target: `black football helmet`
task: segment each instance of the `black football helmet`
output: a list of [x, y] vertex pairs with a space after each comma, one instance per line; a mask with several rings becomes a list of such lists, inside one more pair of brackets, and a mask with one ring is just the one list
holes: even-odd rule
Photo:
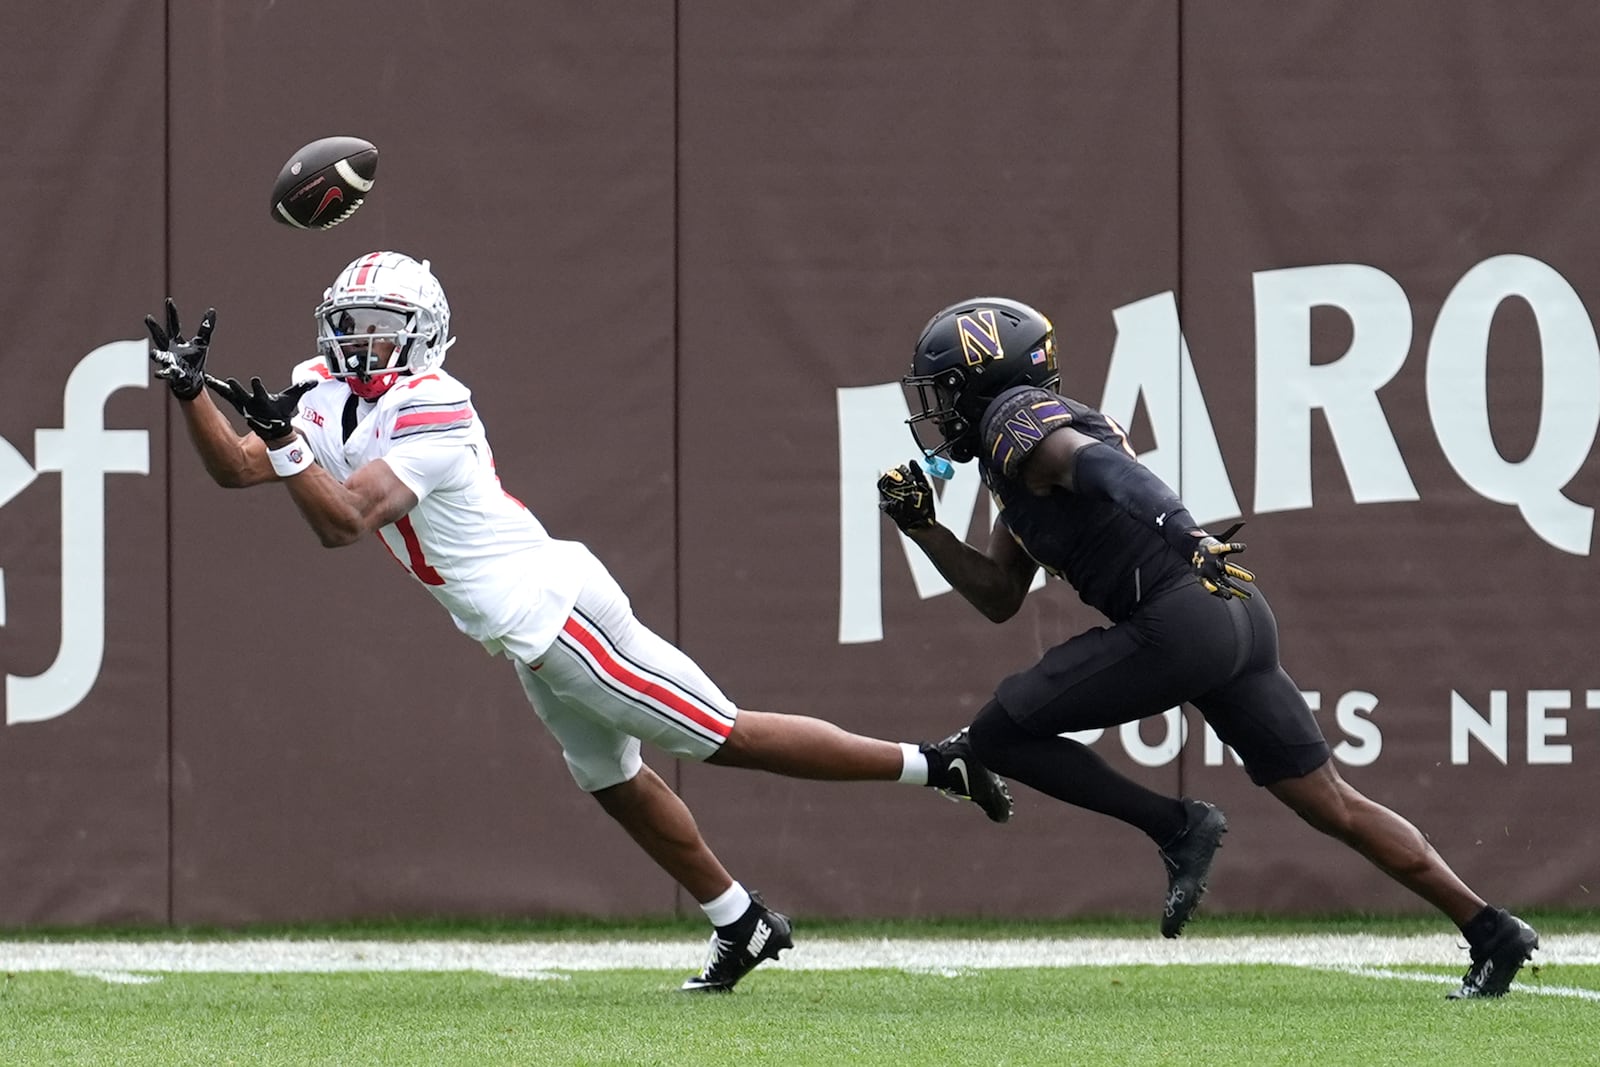
[[977, 453], [981, 420], [990, 402], [1007, 389], [1027, 384], [1054, 391], [1059, 382], [1053, 325], [1044, 315], [1026, 304], [1004, 298], [984, 297], [953, 304], [937, 313], [922, 330], [915, 347], [910, 374], [902, 379], [902, 385], [916, 388], [921, 411], [906, 421], [919, 448], [927, 455], [947, 455], [952, 461], [967, 462]]

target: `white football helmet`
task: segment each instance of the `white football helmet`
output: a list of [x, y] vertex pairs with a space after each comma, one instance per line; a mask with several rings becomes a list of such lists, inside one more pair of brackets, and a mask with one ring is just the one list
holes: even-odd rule
[[401, 375], [420, 375], [441, 364], [454, 338], [449, 337], [450, 313], [445, 293], [430, 269], [430, 264], [390, 250], [365, 254], [347, 265], [324, 295], [315, 313], [318, 330], [318, 350], [333, 377], [344, 379], [357, 396], [373, 400], [387, 391]]

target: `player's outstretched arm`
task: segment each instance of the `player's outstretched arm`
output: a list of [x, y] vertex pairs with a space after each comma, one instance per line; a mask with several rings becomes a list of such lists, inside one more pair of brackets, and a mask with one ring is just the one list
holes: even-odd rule
[[252, 435], [240, 436], [206, 393], [205, 363], [216, 318], [215, 308], [207, 310], [193, 338], [184, 338], [174, 300], [166, 299], [164, 324], [149, 315], [144, 319], [152, 340], [150, 355], [155, 376], [165, 381], [178, 402], [190, 437], [208, 473], [216, 483], [225, 487], [247, 487], [276, 478], [261, 442]]
[[264, 443], [254, 433], [238, 434], [228, 419], [207, 394], [203, 393], [188, 401], [180, 402], [179, 407], [183, 414], [187, 431], [208, 473], [218, 485], [229, 488], [244, 488], [277, 480]]
[[316, 463], [310, 447], [292, 424], [302, 394], [316, 386], [314, 380], [297, 383], [278, 393], [267, 391], [260, 378], [252, 378], [249, 389], [232, 377], [225, 381], [207, 376], [207, 384], [239, 411], [260, 443], [273, 477], [284, 480], [292, 498], [325, 547], [343, 547], [402, 517], [419, 503], [416, 496], [382, 459], [368, 463], [342, 484]]

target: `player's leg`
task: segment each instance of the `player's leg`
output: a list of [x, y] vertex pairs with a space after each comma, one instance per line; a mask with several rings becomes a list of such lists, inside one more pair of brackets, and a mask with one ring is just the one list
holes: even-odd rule
[[1362, 794], [1339, 775], [1315, 719], [1293, 681], [1278, 664], [1277, 626], [1263, 595], [1235, 604], [1252, 630], [1252, 660], [1246, 672], [1219, 689], [1194, 700], [1221, 739], [1238, 753], [1253, 781], [1266, 788], [1312, 826], [1355, 849], [1386, 874], [1444, 913], [1460, 928], [1472, 949], [1472, 965], [1456, 997], [1498, 996], [1504, 993], [1515, 973], [1538, 945], [1537, 934], [1512, 914], [1490, 906], [1457, 876], [1421, 832], [1403, 816]]
[[763, 960], [778, 958], [781, 951], [794, 945], [788, 917], [766, 906], [760, 896], [733, 879], [707, 845], [688, 806], [646, 765], [631, 780], [595, 792], [594, 796], [606, 812], [622, 826], [642, 849], [696, 899], [714, 929], [701, 970], [684, 981], [682, 988], [691, 991], [726, 992]]
[[695, 898], [714, 928], [705, 966], [683, 984], [688, 990], [727, 991], [762, 960], [773, 959], [793, 944], [789, 921], [732, 878], [706, 843], [688, 806], [659, 776], [641, 762], [639, 741], [558, 695], [541, 675], [551, 662], [535, 667], [517, 663], [517, 672], [531, 704], [562, 747], [567, 766], [578, 786], [590, 794], [658, 866]]
[[1276, 622], [1263, 595], [1250, 600], [1232, 602], [1249, 630], [1250, 655], [1240, 674], [1217, 689], [1196, 697], [1194, 702], [1223, 741], [1236, 751], [1254, 782], [1265, 787], [1311, 825], [1357, 849], [1387, 873], [1462, 924], [1483, 908], [1483, 902], [1452, 873], [1418, 830], [1402, 817], [1354, 790], [1333, 768], [1325, 739], [1297, 686], [1279, 664]]
[[[1092, 628], [1046, 651], [1037, 664], [1000, 682], [994, 698], [976, 717], [970, 732], [979, 756], [996, 772], [1070, 804], [1105, 814], [1133, 825], [1163, 846], [1183, 830], [1187, 819], [1182, 801], [1150, 791], [1118, 772], [1090, 748], [1060, 734], [1110, 727], [1160, 713], [1223, 681], [1233, 661], [1232, 629], [1209, 618], [1191, 619], [1187, 613], [1196, 598], [1175, 591], [1146, 606], [1134, 616], [1114, 626]], [[1202, 611], [1215, 613], [1222, 603], [1195, 587]]]
[[1036, 735], [1020, 727], [998, 703], [991, 701], [976, 718], [970, 731], [982, 759], [997, 773], [1028, 785], [1059, 800], [1116, 818], [1143, 831], [1155, 842], [1168, 878], [1160, 927], [1164, 937], [1179, 937], [1206, 892], [1209, 872], [1227, 826], [1225, 813], [1211, 804], [1188, 797], [1172, 797], [1150, 790], [1115, 770], [1092, 749], [1074, 740], [1054, 735]]
[[760, 770], [792, 777], [820, 780], [877, 780], [931, 786], [956, 797], [974, 801], [992, 821], [1003, 822], [1009, 820], [1013, 805], [1006, 785], [976, 757], [964, 729], [937, 743], [895, 743], [851, 733], [829, 722], [811, 717], [740, 709], [728, 739], [705, 761], [717, 765]]
[[703, 905], [726, 891], [734, 881], [703, 840], [689, 807], [641, 759], [639, 741], [563, 701], [529, 666], [517, 663], [517, 673], [530, 702], [562, 748], [564, 759], [576, 784], [595, 799], [663, 870]]
[[1227, 609], [1195, 587], [1199, 599], [1185, 591], [1169, 592], [1117, 626], [1089, 630], [1049, 650], [1036, 666], [1005, 679], [970, 728], [977, 754], [992, 770], [1060, 800], [1119, 819], [1145, 832], [1156, 844], [1168, 877], [1162, 924], [1163, 935], [1177, 937], [1199, 903], [1227, 820], [1221, 811], [1201, 801], [1158, 794], [1117, 771], [1089, 747], [1060, 734], [1111, 726], [1162, 712], [1224, 678], [1234, 662], [1234, 632], [1224, 619], [1213, 618]]
[[893, 781], [931, 786], [975, 801], [994, 822], [1007, 820], [1012, 804], [1005, 786], [967, 751], [964, 736], [958, 735], [932, 746], [897, 743], [855, 734], [818, 718], [739, 710], [686, 654], [642, 625], [614, 581], [592, 581], [542, 665], [542, 676], [566, 701], [579, 703], [615, 727], [682, 758], [812, 779]]
[[1401, 884], [1445, 913], [1458, 925], [1465, 925], [1484, 908], [1485, 902], [1456, 875], [1418, 829], [1401, 815], [1363, 795], [1342, 778], [1330, 760], [1307, 774], [1269, 784], [1266, 788], [1310, 825], [1352, 847]]
[[717, 751], [705, 759], [708, 763], [759, 770], [800, 778], [843, 781], [856, 780], [897, 781], [905, 771], [905, 754], [899, 744], [851, 733], [828, 721], [807, 716], [761, 712], [745, 708], [738, 711], [732, 730]]
[[1308, 774], [1270, 784], [1267, 788], [1311, 825], [1355, 849], [1385, 873], [1448, 916], [1460, 928], [1469, 945], [1472, 960], [1460, 986], [1449, 995], [1454, 999], [1501, 996], [1508, 990], [1514, 976], [1539, 945], [1538, 935], [1530, 926], [1504, 909], [1489, 905], [1457, 876], [1420, 831], [1403, 816], [1363, 795], [1342, 778], [1330, 761]]
[[1185, 812], [1182, 800], [1152, 791], [1114, 769], [1104, 758], [1084, 744], [1052, 732], [1040, 733], [1018, 723], [998, 702], [992, 700], [976, 715], [969, 732], [980, 759], [994, 772], [1064, 802], [1120, 820], [1146, 833], [1159, 845], [1168, 842], [1185, 828]]
[[601, 806], [647, 854], [698, 902], [704, 905], [726, 892], [734, 881], [703, 839], [691, 810], [649, 766], [641, 766], [640, 770], [626, 782], [598, 790], [592, 794]]

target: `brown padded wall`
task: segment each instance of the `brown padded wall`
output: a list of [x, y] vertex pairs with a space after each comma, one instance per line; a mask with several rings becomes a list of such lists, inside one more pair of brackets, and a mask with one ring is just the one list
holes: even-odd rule
[[[1186, 7], [1184, 21], [1183, 326], [1249, 523], [1243, 536], [1281, 623], [1284, 663], [1301, 688], [1322, 693], [1321, 724], [1333, 743], [1349, 739], [1332, 714], [1340, 694], [1364, 690], [1378, 699], [1369, 719], [1382, 733], [1381, 755], [1368, 766], [1340, 765], [1355, 786], [1411, 818], [1470, 885], [1491, 899], [1592, 907], [1597, 849], [1591, 782], [1599, 737], [1591, 638], [1597, 621], [1593, 557], [1552, 547], [1516, 509], [1473, 492], [1446, 459], [1426, 393], [1426, 365], [1457, 353], [1431, 351], [1445, 298], [1472, 268], [1508, 253], [1543, 261], [1589, 302], [1600, 276], [1586, 222], [1600, 207], [1600, 192], [1579, 177], [1597, 164], [1586, 111], [1593, 85], [1588, 43], [1600, 25], [1592, 7], [1558, 4], [1533, 21], [1493, 5], [1444, 8], [1371, 2], [1286, 11], [1267, 3]], [[1419, 500], [1357, 504], [1324, 412], [1311, 419], [1313, 508], [1251, 514], [1257, 433], [1252, 273], [1340, 262], [1371, 265], [1389, 274], [1411, 308], [1411, 340], [1400, 369], [1377, 393]], [[1230, 806], [1235, 815], [1214, 904], [1233, 908], [1419, 910], [1418, 901], [1339, 845], [1308, 832], [1232, 768], [1206, 768], [1186, 753], [1185, 785]], [[1538, 326], [1528, 302], [1512, 297], [1495, 311], [1488, 349], [1486, 394], [1495, 449], [1509, 461], [1527, 457], [1544, 421], [1561, 420], [1562, 387], [1546, 403]], [[1474, 740], [1464, 765], [1452, 763], [1452, 691], [1488, 718], [1495, 690], [1505, 694], [1505, 764]], [[1528, 747], [1529, 692], [1543, 690], [1559, 701], [1570, 762], [1533, 764]], [[1312, 360], [1329, 362], [1344, 354], [1355, 332], [1348, 314], [1327, 307], [1311, 317]], [[1600, 481], [1591, 443], [1563, 494], [1592, 508]], [[1444, 409], [1483, 405], [1458, 372]], [[1571, 329], [1590, 338], [1594, 326], [1579, 304]], [[1370, 341], [1380, 312], [1362, 309], [1361, 335]], [[1541, 298], [1542, 313], [1556, 326], [1555, 304]]]
[[[62, 633], [63, 475], [45, 467], [70, 374], [91, 351], [121, 340], [82, 381], [108, 428], [148, 435], [77, 441], [128, 470], [104, 474], [105, 658], [87, 697], [59, 717], [0, 726], [0, 925], [124, 921], [228, 924], [387, 915], [661, 914], [693, 907], [575, 787], [505, 662], [484, 656], [373, 542], [324, 551], [279, 487], [227, 492], [208, 482], [161, 383], [117, 385], [167, 292], [192, 326], [208, 304], [220, 310], [211, 371], [281, 384], [313, 347], [312, 307], [346, 261], [385, 246], [431, 259], [454, 310], [450, 369], [473, 388], [505, 484], [559, 536], [585, 540], [611, 566], [645, 622], [686, 649], [741, 706], [813, 714], [889, 740], [935, 740], [968, 721], [1001, 677], [1099, 619], [1053, 582], [998, 628], [948, 592], [925, 597], [873, 501], [870, 464], [912, 456], [895, 385], [927, 316], [963, 296], [1002, 293], [1036, 303], [1057, 322], [1067, 393], [1126, 409], [1131, 435], [1214, 526], [1245, 517], [1244, 541], [1282, 627], [1284, 659], [1357, 787], [1413, 818], [1477, 890], [1508, 904], [1588, 906], [1598, 877], [1592, 794], [1600, 689], [1587, 653], [1597, 622], [1592, 545], [1560, 547], [1486, 485], [1483, 435], [1505, 461], [1562, 448], [1561, 495], [1587, 509], [1600, 497], [1600, 467], [1581, 435], [1600, 377], [1587, 301], [1595, 290], [1592, 5], [1548, 4], [1536, 21], [1490, 5], [1093, 3], [552, 3], [445, 8], [402, 0], [373, 11], [282, 0], [263, 5], [111, 5], [87, 24], [35, 2], [5, 8], [0, 128], [12, 150], [0, 179], [0, 369], [0, 668], [26, 678], [50, 668]], [[905, 786], [794, 781], [649, 756], [736, 875], [797, 915], [1148, 914], [1161, 898], [1160, 861], [1138, 833], [1018, 787], [1018, 818], [1007, 827]], [[1161, 741], [1160, 721], [1099, 737], [1093, 748], [1146, 786], [1220, 801], [1233, 820], [1209, 899], [1214, 911], [1422, 911], [1422, 904], [1206, 754], [1199, 716], [1181, 754], [1136, 762], [1129, 749]], [[297, 233], [267, 220], [270, 179], [299, 144], [346, 132], [380, 145], [378, 188], [359, 214], [329, 233]], [[1344, 408], [1306, 412], [1306, 469], [1284, 427], [1300, 402], [1284, 376], [1337, 366], [1348, 348], [1394, 367]], [[1357, 489], [1390, 440], [1415, 500]], [[1469, 738], [1455, 763], [1451, 740], [1503, 700], [1504, 746]], [[1474, 382], [1470, 323], [1491, 320], [1482, 390]], [[1474, 441], [1445, 438], [1482, 409], [1491, 428]], [[1199, 387], [1178, 401], [1182, 355], [1176, 316]], [[1529, 288], [1489, 309], [1485, 278]], [[970, 538], [986, 536], [987, 504], [971, 495]], [[1236, 506], [1207, 493], [1219, 469]], [[1313, 506], [1285, 502], [1303, 477]]]
[[[666, 4], [545, 4], [462, 11], [411, 1], [372, 10], [294, 2], [263, 8], [174, 6], [173, 53], [189, 58], [192, 91], [175, 91], [173, 125], [173, 288], [186, 304], [219, 306], [215, 371], [285, 383], [291, 366], [314, 352], [313, 309], [344, 263], [375, 247], [429, 257], [450, 299], [456, 344], [446, 365], [473, 389], [506, 489], [528, 504], [555, 536], [585, 539], [629, 587], [642, 616], [669, 633], [673, 625], [672, 12]], [[281, 489], [219, 490], [186, 452], [173, 463], [174, 648], [206, 653], [204, 663], [175, 671], [175, 912], [180, 921], [292, 920], [357, 914], [658, 912], [672, 906], [672, 886], [570, 781], [561, 758], [523, 696], [509, 660], [489, 658], [372, 539], [336, 551], [322, 550]], [[286, 157], [307, 140], [341, 132], [367, 137], [380, 147], [377, 190], [357, 215], [330, 232], [297, 232], [268, 222], [270, 183]]]
[[[915, 19], [880, 5], [684, 8], [681, 26], [681, 383], [683, 643], [742, 706], [817, 715], [888, 740], [937, 740], [967, 722], [1002, 677], [1090, 618], [1064, 587], [1046, 588], [1007, 627], [993, 627], [953, 595], [918, 600], [890, 531], [866, 500], [882, 555], [882, 641], [839, 644], [841, 462], [835, 390], [897, 381], [924, 320], [946, 303], [987, 292], [1018, 296], [1056, 314], [1073, 380], [1086, 385], [1113, 335], [1105, 309], [1176, 279], [1176, 26], [1168, 3], [1065, 6], [1039, 1], [991, 9], [956, 3], [919, 5]], [[824, 785], [686, 766], [685, 794], [742, 878], [828, 914], [1028, 913], [1054, 907], [1107, 911], [1151, 888], [1157, 859], [1138, 835], [1023, 792], [1016, 821], [1000, 828], [927, 792], [889, 784]], [[902, 413], [890, 425], [896, 462], [913, 456]], [[1171, 789], [1175, 771], [1147, 771], [1111, 756], [1150, 786]], [[1069, 853], [1096, 878], [1062, 879]]]
[[[143, 335], [140, 314], [157, 308], [164, 249], [162, 168], [163, 28], [146, 3], [103, 4], [87, 23], [50, 4], [0, 14], [7, 56], [0, 82], [0, 127], [8, 147], [0, 184], [0, 360], [7, 384], [0, 401], [0, 673], [8, 674], [7, 725], [0, 726], [0, 925], [166, 920], [168, 879], [165, 491], [165, 414], [136, 348], [102, 346]], [[96, 603], [97, 546], [103, 539], [104, 588]]]

